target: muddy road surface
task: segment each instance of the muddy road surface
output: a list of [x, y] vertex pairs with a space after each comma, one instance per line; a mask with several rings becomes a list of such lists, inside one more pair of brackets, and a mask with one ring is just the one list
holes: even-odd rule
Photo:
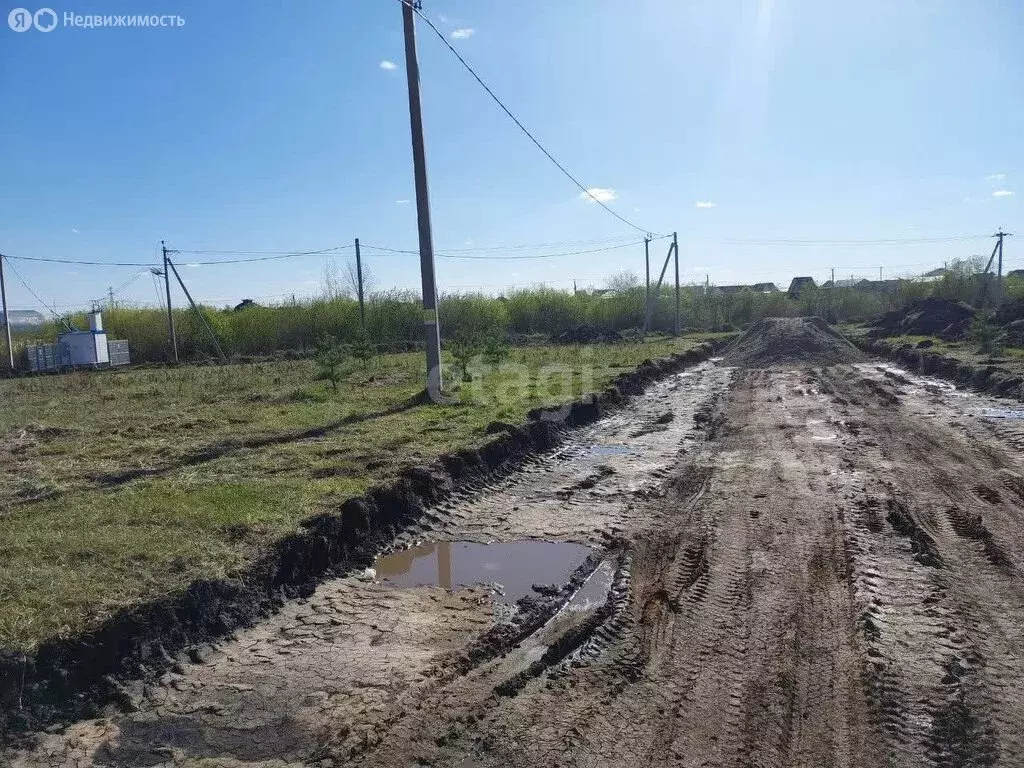
[[456, 766], [1024, 766], [1024, 420], [1008, 405], [873, 362], [822, 365], [738, 368], [713, 361], [673, 376], [513, 476], [454, 498], [402, 534], [375, 571], [331, 581], [271, 619], [183, 663], [157, 683], [125, 690], [131, 710], [37, 734], [3, 758], [17, 766]]

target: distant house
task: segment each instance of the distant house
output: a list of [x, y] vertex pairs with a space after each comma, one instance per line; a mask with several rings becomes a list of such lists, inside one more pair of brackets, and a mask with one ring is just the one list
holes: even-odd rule
[[748, 285], [729, 285], [717, 286], [710, 286], [709, 292], [713, 294], [736, 294], [744, 290], [750, 289]]
[[774, 283], [768, 283], [758, 283], [750, 285], [735, 285], [713, 286], [709, 287], [709, 293], [730, 294], [736, 294], [746, 290], [755, 293], [771, 293], [779, 291]]
[[816, 287], [813, 277], [807, 276], [803, 276], [799, 277], [794, 277], [791, 282], [788, 293], [792, 298], [798, 296], [801, 291], [808, 287]]
[[251, 307], [255, 307], [260, 306], [253, 300], [247, 298], [234, 307], [234, 311], [238, 312]]
[[850, 279], [829, 280], [823, 283], [821, 287], [824, 288], [858, 288], [865, 287], [870, 281], [866, 279], [848, 278]]
[[[9, 310], [8, 313], [12, 330], [20, 328], [29, 328], [43, 325], [46, 321], [46, 317], [39, 312], [32, 310]], [[0, 314], [0, 327], [4, 327], [4, 322], [2, 314]]]
[[1015, 269], [1007, 272], [1006, 277], [1009, 278], [1021, 279], [1024, 280], [1024, 269]]
[[859, 289], [876, 294], [886, 294], [895, 293], [899, 291], [902, 280], [898, 279], [878, 280], [866, 280], [863, 284], [858, 286]]
[[923, 278], [940, 278], [944, 276], [950, 272], [946, 267], [940, 267], [927, 272], [922, 275]]

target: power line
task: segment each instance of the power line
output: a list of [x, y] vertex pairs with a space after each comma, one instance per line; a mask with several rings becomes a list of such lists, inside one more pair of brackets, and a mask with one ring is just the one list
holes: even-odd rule
[[[48, 310], [56, 319], [64, 324], [69, 330], [73, 330], [64, 318], [43, 301], [33, 290], [13, 265], [8, 263], [8, 265], [21, 283], [36, 300], [42, 306]], [[8, 259], [11, 257], [4, 257]]]
[[399, 0], [402, 4], [410, 6], [413, 10], [434, 32], [443, 43], [495, 102], [517, 126], [532, 142], [560, 171], [592, 200], [621, 222], [638, 231], [646, 234], [650, 231], [641, 227], [626, 219], [593, 194], [562, 164], [557, 160], [504, 104], [468, 63], [450, 43], [445, 36], [421, 11], [416, 4], [406, 0]]
[[[602, 252], [637, 246], [644, 244], [642, 240], [598, 248], [546, 254], [479, 256], [450, 253], [438, 253], [437, 256], [452, 259], [481, 260], [528, 260], [554, 258]], [[400, 254], [415, 254], [419, 251], [403, 249], [395, 249], [375, 246], [362, 243], [362, 247], [384, 252]]]
[[[116, 289], [112, 289], [106, 297], [111, 299], [123, 291], [138, 280], [143, 274], [147, 274], [152, 271], [149, 269], [143, 269], [136, 273]], [[103, 298], [93, 299], [93, 303], [101, 303]]]
[[[243, 258], [193, 262], [189, 263], [206, 266], [212, 266], [220, 264], [230, 264], [258, 262], [326, 254], [354, 247], [351, 244], [313, 251], [268, 252], [248, 251], [222, 251], [176, 250], [172, 252], [182, 254], [269, 254]], [[156, 262], [115, 262], [18, 256], [7, 256], [8, 259], [15, 259], [23, 261], [52, 263], [74, 265], [159, 268], [160, 264]]]
[[959, 236], [927, 238], [903, 238], [868, 240], [822, 240], [800, 239], [756, 239], [726, 239], [712, 242], [729, 245], [778, 246], [810, 246], [814, 247], [829, 246], [877, 246], [927, 244], [971, 241], [983, 239], [988, 236], [970, 235]]
[[[544, 243], [501, 246], [450, 248], [440, 249], [447, 253], [470, 252], [507, 251], [518, 250], [529, 250], [575, 246], [587, 246], [618, 242], [628, 239], [628, 245], [636, 242], [633, 235], [621, 235], [612, 237], [581, 240], [573, 240]], [[671, 238], [671, 234], [652, 237], [652, 241]]]
[[71, 260], [36, 257], [14, 256], [6, 256], [7, 259], [12, 260], [78, 265], [103, 266], [134, 267], [147, 267], [158, 266], [154, 263], [130, 262], [106, 262], [82, 260]]
[[[353, 244], [346, 244], [322, 249], [306, 251], [263, 251], [255, 250], [251, 251], [241, 250], [205, 250], [195, 249], [191, 250], [179, 249], [168, 249], [169, 253], [196, 255], [229, 255], [263, 257], [279, 257], [284, 258], [314, 255], [318, 255], [353, 248]], [[230, 263], [228, 262], [211, 262], [215, 263]]]

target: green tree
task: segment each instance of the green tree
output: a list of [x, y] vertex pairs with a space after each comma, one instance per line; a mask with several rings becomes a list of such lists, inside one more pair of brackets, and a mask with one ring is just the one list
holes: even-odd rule
[[461, 380], [465, 382], [472, 381], [472, 377], [467, 369], [474, 358], [481, 354], [482, 346], [482, 339], [478, 333], [469, 329], [461, 329], [450, 341], [448, 345], [457, 370], [461, 376]]
[[363, 368], [365, 369], [376, 354], [376, 349], [372, 342], [368, 333], [365, 329], [359, 329], [356, 334], [351, 346], [352, 355], [361, 362]]
[[338, 383], [343, 377], [342, 369], [347, 357], [346, 349], [338, 343], [337, 339], [332, 336], [322, 336], [317, 345], [315, 360], [315, 370], [314, 379], [318, 381], [328, 381], [336, 393], [338, 387]]
[[980, 353], [995, 357], [1001, 354], [1006, 335], [1004, 330], [996, 323], [993, 311], [978, 312], [971, 323], [970, 336], [978, 345], [978, 349]]
[[509, 349], [503, 337], [497, 334], [493, 334], [488, 337], [484, 346], [483, 353], [485, 360], [490, 364], [495, 366], [499, 365], [509, 355]]

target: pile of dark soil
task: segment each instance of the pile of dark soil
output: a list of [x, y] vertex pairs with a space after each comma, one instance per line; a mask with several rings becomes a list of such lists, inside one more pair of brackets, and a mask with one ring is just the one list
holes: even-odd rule
[[1018, 321], [1024, 320], [1024, 298], [1009, 301], [1003, 304], [998, 308], [995, 314], [995, 320], [997, 324], [1008, 326]]
[[601, 343], [615, 342], [623, 340], [623, 336], [616, 331], [611, 331], [605, 330], [589, 325], [583, 325], [558, 335], [553, 340], [559, 343], [569, 343], [578, 344]]
[[828, 365], [861, 361], [865, 358], [852, 344], [828, 326], [824, 320], [818, 317], [797, 318], [766, 318], [757, 322], [728, 349], [725, 356], [726, 364], [740, 367], [759, 368], [782, 364]]
[[872, 336], [877, 337], [905, 334], [914, 335], [934, 335], [947, 340], [964, 339], [976, 310], [965, 302], [929, 297], [914, 302], [902, 310], [897, 310], [884, 314], [874, 325]]

